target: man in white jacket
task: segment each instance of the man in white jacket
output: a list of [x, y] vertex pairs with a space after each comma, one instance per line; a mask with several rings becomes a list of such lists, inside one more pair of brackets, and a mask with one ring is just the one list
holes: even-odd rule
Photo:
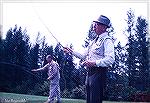
[[101, 15], [100, 16], [96, 21], [92, 21], [94, 22], [94, 30], [97, 35], [97, 36], [89, 45], [87, 51], [83, 54], [81, 54], [72, 50], [72, 49], [65, 47], [64, 50], [65, 52], [69, 52], [73, 54], [75, 56], [85, 61], [82, 64], [87, 68], [88, 74], [87, 72], [86, 83], [87, 99], [87, 103], [102, 103], [103, 97], [103, 90], [105, 83], [106, 75], [106, 71], [108, 67], [112, 66], [113, 62], [114, 64], [115, 57], [114, 50], [114, 46], [112, 38], [109, 36], [108, 35], [107, 28], [109, 28], [111, 23], [110, 24], [110, 20], [105, 16]]
[[53, 61], [52, 57], [53, 58], [51, 55], [48, 55], [46, 58], [46, 59], [48, 63], [42, 68], [36, 69], [31, 70], [34, 71], [46, 70], [47, 68], [48, 71], [48, 78], [46, 79], [50, 80], [50, 85], [49, 90], [50, 88], [48, 100], [44, 103], [55, 103], [54, 100], [55, 102], [55, 98], [57, 98], [57, 103], [61, 103], [60, 96], [60, 85], [59, 87], [60, 73], [59, 72], [60, 68], [57, 62]]

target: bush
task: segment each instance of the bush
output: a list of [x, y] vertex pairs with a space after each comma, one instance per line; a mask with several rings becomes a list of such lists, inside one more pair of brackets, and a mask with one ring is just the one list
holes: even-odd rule
[[27, 94], [31, 89], [32, 84], [31, 86], [30, 81], [31, 80], [26, 80], [28, 81], [22, 81], [22, 83], [21, 84], [17, 84], [17, 86], [11, 89], [10, 90], [9, 92], [17, 93], [22, 94]]
[[150, 88], [146, 88], [148, 89], [145, 91], [137, 91], [131, 95], [130, 96], [130, 101], [139, 102], [150, 102]]
[[76, 88], [72, 90], [71, 97], [71, 98], [78, 99], [85, 99], [86, 97], [85, 85], [81, 86], [79, 84], [79, 87], [76, 87]]
[[48, 81], [44, 81], [44, 83], [36, 83], [33, 89], [34, 90], [32, 90], [27, 94], [35, 95], [48, 96], [49, 94], [49, 87], [50, 83], [49, 85], [50, 82]]
[[70, 91], [67, 89], [65, 89], [61, 94], [62, 99], [63, 98], [67, 98], [78, 99], [85, 99], [86, 98], [85, 85], [81, 86], [79, 84], [79, 87], [76, 87]]
[[66, 89], [62, 92], [61, 93], [61, 97], [64, 98], [71, 98], [70, 94], [71, 96], [71, 92], [67, 89]]
[[109, 85], [108, 84], [104, 92], [105, 100], [116, 101], [131, 101], [130, 96], [130, 95], [135, 93], [137, 90], [134, 88], [130, 86], [125, 86], [121, 84], [117, 84], [113, 86]]
[[144, 92], [141, 91], [137, 91], [137, 92], [133, 94], [131, 96], [130, 95], [131, 101], [138, 102], [150, 102], [150, 93], [147, 91], [142, 91]]

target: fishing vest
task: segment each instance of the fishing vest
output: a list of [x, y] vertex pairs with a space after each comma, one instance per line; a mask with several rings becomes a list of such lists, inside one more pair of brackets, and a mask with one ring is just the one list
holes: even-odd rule
[[86, 59], [90, 61], [98, 60], [104, 58], [104, 50], [105, 52], [104, 48], [104, 44], [105, 40], [110, 39], [111, 39], [111, 37], [107, 35], [105, 37], [99, 38], [95, 43], [95, 39], [89, 44], [88, 49], [87, 58]]

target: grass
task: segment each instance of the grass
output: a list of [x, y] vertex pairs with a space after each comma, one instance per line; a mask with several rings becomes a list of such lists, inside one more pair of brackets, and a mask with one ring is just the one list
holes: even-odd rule
[[[9, 93], [0, 92], [0, 103], [44, 103], [47, 99], [49, 97], [42, 96], [28, 95], [21, 94]], [[86, 103], [85, 100], [77, 99], [70, 99], [62, 98], [62, 103]], [[105, 103], [139, 103], [139, 102], [118, 102], [106, 101], [102, 102]], [[143, 103], [141, 101], [140, 103]]]
[[[48, 97], [42, 96], [28, 95], [21, 94], [9, 93], [0, 92], [0, 103], [42, 103], [46, 101]], [[85, 103], [85, 100], [73, 99], [66, 99], [62, 98], [62, 103]]]

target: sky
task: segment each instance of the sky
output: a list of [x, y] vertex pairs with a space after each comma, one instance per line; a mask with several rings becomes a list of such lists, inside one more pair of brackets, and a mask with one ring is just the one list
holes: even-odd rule
[[125, 19], [127, 19], [127, 12], [130, 8], [134, 11], [135, 15], [135, 17], [141, 16], [147, 19], [148, 21], [149, 13], [148, 15], [149, 11], [148, 12], [149, 5], [148, 0], [145, 0], [141, 2], [134, 2], [131, 0], [129, 0], [133, 2], [124, 2], [126, 1], [118, 2], [120, 1], [114, 2], [107, 2], [103, 1], [103, 2], [94, 1], [88, 2], [89, 1], [79, 2], [68, 2], [70, 1], [64, 2], [46, 2], [42, 1], [34, 2], [32, 0], [29, 2], [8, 2], [2, 1], [2, 19], [3, 37], [5, 37], [5, 35], [9, 28], [14, 28], [15, 24], [17, 24], [19, 28], [21, 26], [23, 30], [27, 28], [27, 33], [29, 34], [31, 42], [35, 43], [36, 36], [39, 31], [41, 35], [41, 37], [45, 36], [46, 37], [46, 41], [51, 45], [56, 45], [56, 41], [48, 31], [46, 28], [47, 27], [52, 34], [56, 37], [61, 44], [65, 46], [72, 43], [74, 47], [75, 50], [79, 50], [80, 51], [82, 47], [82, 44], [84, 44], [84, 40], [86, 36], [92, 21], [97, 19], [101, 14], [106, 16], [110, 19], [115, 31], [114, 37], [123, 44], [125, 44], [127, 41], [126, 37], [123, 33], [127, 25]]

